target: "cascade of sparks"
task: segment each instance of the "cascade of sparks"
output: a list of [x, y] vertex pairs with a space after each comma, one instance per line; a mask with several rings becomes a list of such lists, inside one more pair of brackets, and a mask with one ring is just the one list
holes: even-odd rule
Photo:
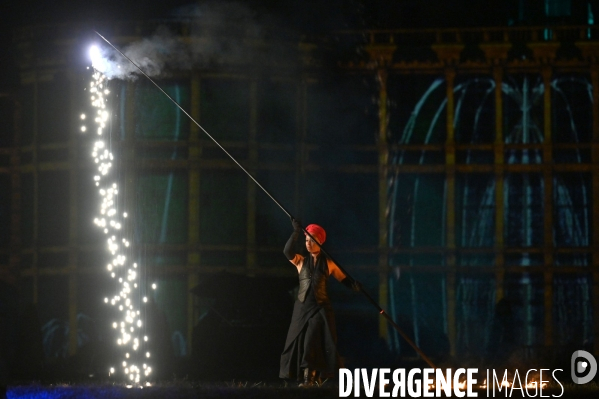
[[[138, 265], [128, 261], [125, 252], [130, 244], [122, 230], [128, 213], [118, 211], [117, 204], [119, 189], [115, 179], [110, 174], [113, 163], [114, 157], [104, 140], [106, 127], [109, 119], [109, 113], [106, 107], [107, 98], [110, 92], [107, 86], [107, 77], [92, 65], [94, 69], [89, 89], [91, 104], [96, 115], [91, 122], [96, 125], [97, 139], [94, 144], [92, 154], [98, 173], [93, 177], [101, 199], [101, 204], [98, 215], [94, 218], [94, 222], [103, 232], [107, 238], [107, 248], [112, 259], [106, 266], [108, 272], [112, 278], [118, 281], [120, 291], [111, 298], [105, 298], [104, 302], [117, 308], [121, 320], [112, 322], [112, 326], [118, 333], [117, 344], [123, 348], [124, 357], [120, 368], [129, 383], [139, 385], [142, 378], [146, 380], [153, 370], [149, 365], [150, 351], [143, 351], [143, 344], [148, 342], [148, 336], [143, 334], [141, 314], [140, 309], [135, 306], [134, 295], [141, 290], [138, 283]], [[108, 370], [109, 375], [118, 374], [114, 366]], [[86, 114], [81, 114], [81, 121], [87, 120]], [[88, 127], [82, 124], [81, 131], [86, 132]], [[143, 297], [143, 302], [147, 303], [147, 297]], [[157, 289], [154, 283], [151, 288]], [[141, 361], [142, 367], [137, 366]]]

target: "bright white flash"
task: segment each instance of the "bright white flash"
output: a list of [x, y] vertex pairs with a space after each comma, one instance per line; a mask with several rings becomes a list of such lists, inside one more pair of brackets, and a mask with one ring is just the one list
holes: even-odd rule
[[107, 62], [102, 55], [100, 48], [96, 45], [92, 45], [89, 50], [89, 54], [92, 64], [93, 68], [103, 73], [106, 72]]

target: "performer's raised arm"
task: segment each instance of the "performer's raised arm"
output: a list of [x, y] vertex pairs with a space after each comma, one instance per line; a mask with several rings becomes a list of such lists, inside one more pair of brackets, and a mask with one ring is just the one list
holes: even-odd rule
[[292, 223], [294, 230], [285, 245], [283, 252], [287, 259], [298, 268], [298, 272], [300, 270], [303, 258], [301, 255], [297, 254], [297, 247], [296, 243], [302, 231], [301, 225], [298, 220], [292, 219]]

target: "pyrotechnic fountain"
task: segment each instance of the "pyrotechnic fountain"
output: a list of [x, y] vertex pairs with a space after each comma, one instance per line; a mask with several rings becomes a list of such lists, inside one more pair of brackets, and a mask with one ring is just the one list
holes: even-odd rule
[[[101, 199], [99, 213], [94, 219], [94, 223], [101, 229], [107, 238], [107, 249], [112, 259], [106, 268], [111, 277], [118, 282], [118, 293], [109, 298], [105, 297], [104, 302], [117, 308], [122, 320], [112, 322], [112, 327], [120, 333], [116, 342], [122, 349], [123, 357], [120, 369], [130, 383], [140, 384], [153, 372], [149, 362], [152, 353], [143, 349], [149, 338], [143, 332], [144, 323], [141, 312], [141, 288], [139, 266], [127, 258], [127, 249], [131, 244], [123, 229], [127, 219], [127, 212], [119, 209], [118, 197], [120, 188], [112, 171], [114, 159], [110, 146], [110, 132], [107, 128], [110, 116], [107, 106], [109, 94], [108, 80], [104, 72], [107, 67], [107, 61], [102, 57], [99, 49], [94, 45], [90, 50], [93, 72], [89, 89], [91, 104], [95, 112], [92, 123], [96, 126], [97, 139], [93, 146], [92, 156], [98, 172], [93, 178]], [[109, 375], [119, 374], [115, 367], [110, 367]], [[80, 131], [85, 132], [89, 129], [83, 124]], [[81, 121], [87, 120], [86, 114], [81, 114]], [[147, 303], [147, 297], [143, 297], [142, 301]], [[156, 290], [156, 283], [151, 287]]]

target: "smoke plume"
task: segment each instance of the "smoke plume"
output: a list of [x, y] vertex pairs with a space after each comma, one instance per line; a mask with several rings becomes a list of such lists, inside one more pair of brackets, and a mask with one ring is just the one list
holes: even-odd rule
[[[274, 30], [278, 24], [271, 16], [262, 16], [259, 22], [254, 12], [242, 4], [236, 3], [210, 2], [199, 5], [187, 6], [176, 10], [171, 18], [165, 20], [151, 36], [124, 47], [121, 51], [150, 77], [165, 77], [172, 71], [240, 64], [259, 57], [261, 64], [278, 63], [282, 59], [293, 56], [286, 45], [278, 44], [266, 37], [269, 29]], [[105, 43], [98, 49], [101, 59], [94, 62], [94, 67], [102, 72], [110, 79], [136, 79], [140, 70]], [[184, 26], [187, 30], [187, 35], [174, 34], [169, 25], [178, 29]], [[268, 46], [263, 45], [268, 40]]]

